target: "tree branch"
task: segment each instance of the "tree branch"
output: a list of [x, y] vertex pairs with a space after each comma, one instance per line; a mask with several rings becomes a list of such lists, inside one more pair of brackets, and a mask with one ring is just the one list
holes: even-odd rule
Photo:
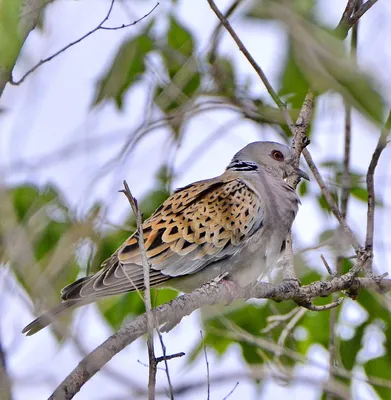
[[274, 101], [280, 109], [289, 128], [293, 131], [294, 125], [291, 117], [287, 109], [285, 104], [279, 97], [271, 85], [268, 79], [262, 69], [257, 63], [253, 57], [247, 49], [225, 16], [221, 12], [218, 8], [213, 0], [207, 0], [211, 8], [229, 33], [241, 51], [247, 59], [258, 75], [265, 86], [268, 92]]
[[[207, 284], [189, 294], [185, 294], [152, 310], [155, 319], [164, 331], [175, 326], [186, 316], [205, 305], [224, 304], [229, 304], [235, 299], [264, 298], [278, 301], [291, 300], [300, 303], [310, 302], [315, 298], [328, 296], [333, 293], [344, 290], [374, 289], [383, 292], [391, 290], [391, 279], [357, 278], [354, 272], [350, 271], [346, 274], [335, 278], [327, 282], [317, 281], [305, 286], [299, 287], [288, 282], [276, 285], [262, 282], [251, 288], [242, 288], [236, 285], [231, 287], [213, 282]], [[79, 364], [58, 387], [49, 399], [54, 400], [67, 400], [72, 399], [85, 383], [93, 376], [115, 355], [147, 332], [147, 316], [143, 314], [126, 324], [82, 360]]]
[[93, 29], [81, 37], [65, 46], [50, 56], [40, 61], [34, 66], [25, 73], [20, 79], [15, 81], [11, 76], [9, 82], [13, 85], [19, 85], [24, 82], [26, 78], [44, 64], [50, 61], [73, 46], [79, 43], [85, 39], [99, 30], [116, 30], [126, 28], [134, 25], [138, 23], [147, 17], [158, 7], [159, 3], [158, 3], [146, 14], [142, 17], [132, 23], [126, 24], [116, 27], [104, 27], [103, 25], [109, 18], [113, 9], [114, 4], [116, 0], [111, 0], [110, 6], [108, 11], [106, 15], [98, 25]]

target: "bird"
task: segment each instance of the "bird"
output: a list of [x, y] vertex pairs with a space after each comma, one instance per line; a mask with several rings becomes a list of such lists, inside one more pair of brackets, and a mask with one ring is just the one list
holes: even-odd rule
[[[142, 225], [145, 252], [150, 266], [150, 287], [170, 287], [183, 292], [190, 292], [221, 275], [227, 280], [244, 287], [260, 280], [272, 270], [285, 249], [287, 235], [290, 231], [300, 203], [297, 193], [285, 180], [291, 176], [309, 179], [307, 174], [295, 166], [295, 156], [289, 147], [280, 143], [268, 141], [257, 141], [247, 145], [235, 154], [223, 174], [214, 178], [198, 181], [176, 190]], [[52, 322], [66, 311], [106, 297], [144, 289], [143, 264], [136, 231], [104, 262], [96, 273], [79, 279], [65, 287], [61, 292], [62, 302], [26, 326], [22, 332], [28, 335], [34, 334]]]

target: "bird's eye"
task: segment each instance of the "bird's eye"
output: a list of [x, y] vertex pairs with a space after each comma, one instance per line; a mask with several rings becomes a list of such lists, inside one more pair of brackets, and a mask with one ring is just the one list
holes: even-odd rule
[[275, 150], [273, 150], [271, 154], [271, 155], [274, 159], [278, 161], [282, 161], [284, 160], [284, 156], [281, 151]]

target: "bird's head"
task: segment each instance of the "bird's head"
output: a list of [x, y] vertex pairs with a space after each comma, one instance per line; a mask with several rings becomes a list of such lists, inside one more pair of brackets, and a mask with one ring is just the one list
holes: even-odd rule
[[249, 171], [266, 170], [273, 174], [281, 177], [284, 179], [292, 175], [296, 175], [302, 178], [309, 180], [308, 174], [294, 166], [295, 158], [290, 148], [285, 145], [276, 142], [262, 141], [257, 141], [249, 144], [235, 154], [231, 162], [226, 168], [235, 171]]

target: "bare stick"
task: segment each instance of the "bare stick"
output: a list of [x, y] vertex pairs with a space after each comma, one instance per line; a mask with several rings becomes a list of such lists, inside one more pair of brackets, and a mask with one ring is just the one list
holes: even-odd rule
[[138, 242], [143, 268], [144, 276], [143, 274], [144, 282], [144, 300], [147, 318], [148, 336], [147, 342], [149, 361], [149, 375], [148, 390], [149, 400], [155, 400], [155, 395], [157, 364], [155, 354], [153, 340], [153, 330], [156, 325], [154, 321], [152, 310], [150, 288], [150, 267], [146, 253], [144, 242], [143, 226], [142, 221], [142, 217], [136, 200], [131, 193], [127, 181], [123, 181], [124, 188], [123, 192], [127, 198], [136, 217]]
[[315, 305], [311, 303], [305, 303], [299, 304], [303, 307], [312, 311], [323, 311], [332, 309], [337, 307], [343, 302], [344, 298], [342, 297], [341, 297], [339, 299], [328, 304], [324, 305]]
[[179, 358], [185, 356], [185, 354], [184, 352], [180, 352], [170, 355], [166, 355], [159, 357], [156, 358], [157, 363], [159, 363], [163, 361], [167, 361], [175, 358]]
[[334, 275], [327, 261], [323, 255], [322, 253], [320, 256], [320, 257], [328, 272], [330, 276], [333, 276]]
[[294, 124], [284, 102], [282, 102], [278, 95], [274, 90], [262, 69], [257, 63], [253, 57], [249, 52], [225, 16], [221, 12], [218, 8], [213, 0], [207, 0], [211, 8], [234, 40], [242, 53], [243, 53], [262, 81], [271, 97], [281, 110], [285, 120], [292, 133], [294, 129]]
[[[212, 34], [211, 41], [211, 48], [209, 58], [209, 62], [213, 65], [216, 60], [216, 56], [218, 44], [223, 25], [220, 21], [216, 28], [214, 30]], [[236, 9], [241, 2], [241, 0], [234, 0], [233, 2], [224, 15], [224, 19], [228, 19]]]
[[210, 398], [210, 375], [208, 358], [206, 348], [206, 346], [204, 342], [204, 338], [202, 330], [200, 332], [203, 345], [204, 356], [206, 365], [207, 375], [207, 400], [211, 399]]
[[227, 400], [233, 393], [236, 389], [239, 384], [239, 382], [236, 382], [235, 386], [233, 388], [223, 399], [223, 400]]
[[156, 364], [156, 366], [159, 362], [164, 361], [165, 366], [165, 370], [169, 387], [169, 391], [170, 397], [171, 400], [174, 400], [174, 391], [170, 376], [168, 365], [167, 361], [174, 358], [181, 357], [185, 355], [186, 354], [182, 352], [174, 354], [170, 356], [166, 356], [166, 346], [165, 346], [161, 332], [157, 329], [158, 336], [161, 344], [163, 355], [162, 357], [155, 358]]
[[126, 28], [134, 25], [138, 23], [147, 17], [158, 7], [159, 3], [158, 3], [146, 14], [142, 17], [132, 23], [123, 25], [118, 27], [103, 27], [103, 25], [109, 18], [113, 9], [114, 4], [116, 0], [111, 0], [111, 4], [107, 13], [103, 20], [93, 29], [78, 39], [70, 43], [50, 56], [40, 61], [33, 67], [24, 74], [20, 79], [16, 81], [11, 77], [10, 82], [13, 85], [19, 85], [24, 82], [25, 79], [42, 65], [50, 61], [73, 46], [79, 43], [85, 39], [99, 30], [103, 29], [106, 30], [116, 30]]
[[366, 178], [368, 194], [367, 228], [365, 244], [365, 250], [371, 254], [371, 258], [370, 263], [367, 270], [370, 274], [372, 271], [373, 246], [374, 232], [374, 222], [375, 200], [374, 179], [374, 175], [380, 156], [382, 152], [385, 148], [387, 144], [387, 139], [391, 129], [391, 110], [386, 122], [382, 130], [374, 152], [371, 159], [368, 169]]

